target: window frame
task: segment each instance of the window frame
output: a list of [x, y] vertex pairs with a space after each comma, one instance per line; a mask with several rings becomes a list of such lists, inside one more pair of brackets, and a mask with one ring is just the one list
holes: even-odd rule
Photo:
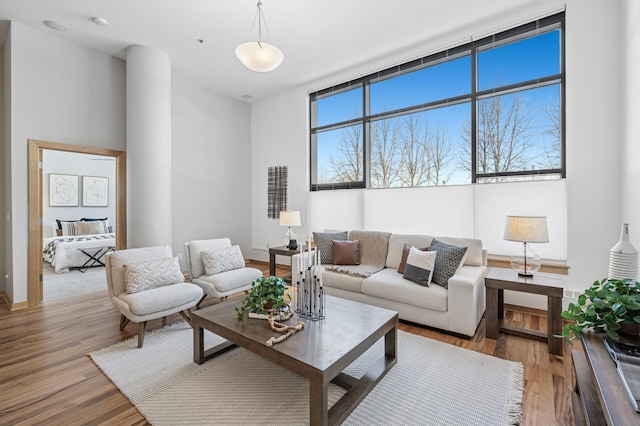
[[[370, 123], [374, 121], [449, 106], [470, 101], [471, 161], [471, 184], [498, 178], [523, 177], [539, 175], [551, 176], [557, 175], [566, 179], [566, 110], [565, 106], [566, 92], [565, 61], [565, 12], [560, 12], [513, 28], [398, 65], [340, 84], [316, 91], [309, 94], [309, 145], [310, 191], [370, 188]], [[560, 125], [560, 168], [484, 173], [478, 173], [477, 154], [478, 120], [478, 102], [489, 97], [548, 86], [556, 84], [560, 85], [559, 113]], [[370, 85], [382, 80], [392, 78], [465, 56], [470, 54], [471, 78], [471, 93], [373, 114], [370, 114], [369, 105]], [[560, 29], [560, 71], [556, 74], [478, 91], [477, 61], [478, 55], [482, 51], [551, 31]], [[317, 135], [324, 131], [338, 129], [361, 124], [363, 139], [362, 181], [352, 182], [317, 183]], [[362, 116], [344, 121], [313, 127], [313, 120], [317, 115], [316, 102], [325, 97], [341, 93], [362, 86]]]

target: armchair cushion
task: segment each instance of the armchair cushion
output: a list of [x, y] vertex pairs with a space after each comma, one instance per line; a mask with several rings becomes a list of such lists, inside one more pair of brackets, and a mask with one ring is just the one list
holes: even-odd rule
[[126, 303], [131, 313], [141, 317], [146, 315], [162, 313], [164, 311], [171, 310], [183, 305], [189, 305], [193, 306], [200, 298], [202, 294], [202, 289], [195, 285], [188, 283], [178, 283], [134, 293], [123, 293], [118, 296], [118, 299]]
[[241, 268], [245, 266], [245, 262], [240, 248], [237, 244], [233, 246], [201, 252], [202, 262], [203, 260], [206, 275], [212, 275], [227, 271]]
[[202, 287], [207, 294], [226, 294], [240, 291], [251, 288], [251, 284], [254, 280], [263, 275], [261, 271], [255, 268], [244, 267], [212, 275], [204, 275], [191, 280], [193, 283]]
[[135, 293], [141, 291], [177, 283], [184, 282], [184, 276], [180, 269], [177, 256], [171, 258], [164, 258], [146, 261], [137, 262], [133, 264], [123, 266], [124, 271], [125, 285], [127, 293]]

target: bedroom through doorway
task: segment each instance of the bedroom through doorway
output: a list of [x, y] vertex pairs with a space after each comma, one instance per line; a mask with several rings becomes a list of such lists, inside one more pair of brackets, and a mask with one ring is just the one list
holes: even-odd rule
[[29, 306], [92, 292], [106, 290], [106, 278], [103, 264], [105, 252], [126, 247], [125, 155], [123, 151], [43, 141], [29, 140], [29, 274], [28, 297]]

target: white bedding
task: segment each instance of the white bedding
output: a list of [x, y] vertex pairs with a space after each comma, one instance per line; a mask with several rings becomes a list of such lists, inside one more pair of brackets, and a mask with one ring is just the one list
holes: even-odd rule
[[50, 263], [55, 269], [56, 273], [68, 272], [70, 267], [81, 267], [91, 258], [78, 249], [108, 246], [115, 247], [115, 234], [111, 233], [109, 234], [101, 234], [77, 236], [66, 236], [45, 238], [43, 242], [43, 257], [45, 261]]

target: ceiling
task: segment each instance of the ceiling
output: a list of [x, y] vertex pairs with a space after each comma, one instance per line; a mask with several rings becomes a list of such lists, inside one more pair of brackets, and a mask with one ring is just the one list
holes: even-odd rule
[[[269, 97], [297, 86], [340, 73], [347, 73], [350, 68], [374, 71], [368, 65], [385, 58], [384, 66], [394, 65], [398, 61], [410, 59], [411, 51], [416, 56], [428, 53], [421, 45], [452, 30], [467, 27], [491, 16], [507, 14], [510, 10], [532, 4], [540, 0], [369, 0], [263, 0], [263, 9], [270, 32], [262, 39], [279, 47], [285, 54], [284, 64], [270, 73], [257, 73], [244, 68], [236, 58], [234, 52], [237, 45], [254, 38], [257, 31], [250, 32], [256, 10], [256, 0], [0, 0], [0, 20], [15, 21], [37, 30], [122, 58], [126, 47], [133, 44], [148, 45], [164, 51], [171, 57], [173, 72], [202, 86], [234, 98], [251, 102]], [[53, 20], [65, 26], [67, 31], [56, 31], [44, 26], [43, 20]], [[107, 20], [107, 26], [99, 26], [92, 21], [95, 16]]]

